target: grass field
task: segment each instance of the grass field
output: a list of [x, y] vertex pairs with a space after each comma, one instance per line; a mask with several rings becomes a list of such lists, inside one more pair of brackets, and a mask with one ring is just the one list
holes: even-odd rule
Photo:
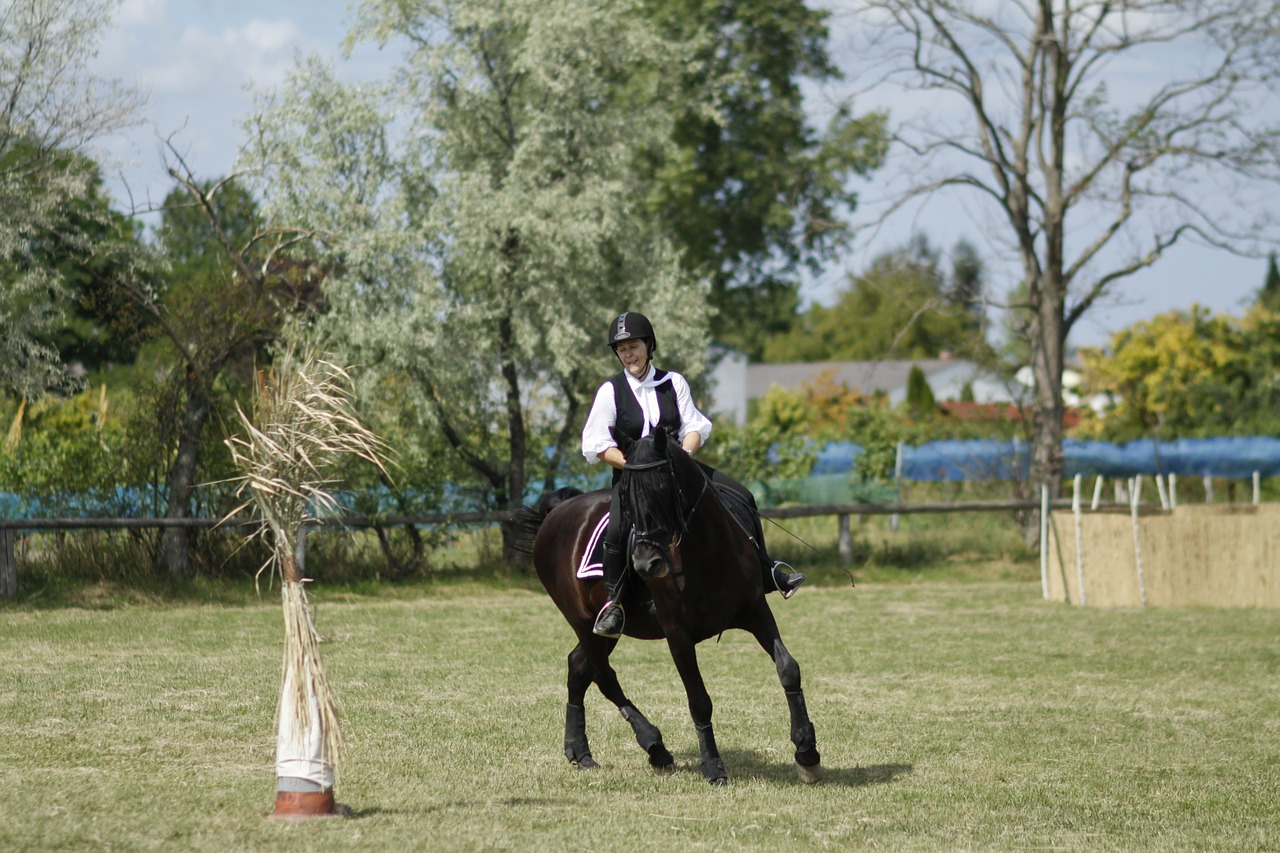
[[826, 771], [823, 783], [806, 787], [794, 779], [784, 700], [770, 662], [741, 631], [700, 646], [700, 658], [716, 707], [717, 736], [732, 782], [717, 790], [703, 782], [684, 696], [664, 645], [624, 640], [614, 658], [628, 694], [662, 731], [678, 763], [676, 774], [652, 775], [626, 724], [594, 690], [588, 697], [588, 729], [600, 771], [574, 772], [561, 755], [564, 665], [571, 634], [547, 598], [525, 584], [433, 583], [377, 595], [313, 588], [328, 667], [342, 703], [348, 747], [336, 791], [353, 816], [294, 825], [265, 820], [274, 803], [274, 716], [283, 624], [275, 596], [218, 606], [159, 602], [96, 608], [0, 609], [0, 850], [803, 850], [879, 848], [897, 850], [1280, 850], [1280, 612], [1191, 610], [1105, 611], [1042, 602], [1038, 581], [1019, 581], [828, 584], [774, 605], [785, 639], [800, 663]]

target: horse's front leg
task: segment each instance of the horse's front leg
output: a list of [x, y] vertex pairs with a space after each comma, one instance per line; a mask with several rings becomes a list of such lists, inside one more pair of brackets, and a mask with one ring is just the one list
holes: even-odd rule
[[708, 782], [713, 785], [723, 785], [727, 783], [727, 773], [715, 742], [712, 724], [712, 701], [706, 689], [697, 662], [695, 644], [684, 631], [667, 631], [667, 642], [678, 672], [685, 688], [692, 717], [699, 741], [701, 771]]
[[593, 679], [604, 696], [616, 706], [635, 734], [637, 742], [648, 754], [650, 765], [656, 770], [672, 770], [675, 761], [664, 744], [660, 730], [646, 719], [625, 695], [607, 658], [617, 641], [591, 636], [576, 647], [569, 657], [569, 701], [567, 706], [564, 745], [565, 755], [574, 766], [583, 769], [593, 769], [598, 766], [591, 754], [585, 728], [584, 695]]
[[801, 684], [800, 667], [783, 643], [771, 610], [762, 598], [758, 607], [751, 630], [758, 642], [774, 661], [780, 681], [785, 693], [790, 713], [791, 739], [796, 748], [795, 755], [797, 774], [802, 782], [813, 783], [819, 780], [821, 775], [820, 755], [817, 749], [815, 729], [809, 717]]

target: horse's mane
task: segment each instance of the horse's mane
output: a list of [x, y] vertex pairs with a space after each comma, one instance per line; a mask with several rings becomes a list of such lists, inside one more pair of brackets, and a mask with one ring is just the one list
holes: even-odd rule
[[624, 510], [631, 516], [632, 523], [640, 530], [660, 529], [678, 532], [684, 528], [685, 521], [674, 474], [678, 459], [674, 458], [679, 452], [672, 449], [671, 442], [663, 442], [660, 450], [651, 436], [636, 441], [628, 454], [628, 462], [620, 481], [621, 496]]

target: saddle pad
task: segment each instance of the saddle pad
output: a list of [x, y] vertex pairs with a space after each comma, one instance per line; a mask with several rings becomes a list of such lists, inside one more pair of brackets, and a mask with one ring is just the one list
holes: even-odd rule
[[755, 523], [755, 515], [752, 508], [740, 494], [731, 488], [723, 485], [712, 483], [713, 487], [725, 508], [740, 528], [753, 543], [757, 540], [754, 533]]
[[608, 525], [610, 514], [606, 511], [593, 531], [576, 572], [576, 578], [583, 579], [603, 576], [603, 544], [604, 534]]

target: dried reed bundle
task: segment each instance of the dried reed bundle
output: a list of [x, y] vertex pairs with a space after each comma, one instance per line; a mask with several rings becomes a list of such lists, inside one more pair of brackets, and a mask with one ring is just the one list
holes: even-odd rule
[[342, 746], [336, 703], [319, 651], [319, 639], [295, 555], [305, 525], [340, 508], [328, 489], [335, 481], [333, 472], [342, 456], [354, 455], [384, 470], [382, 455], [386, 445], [361, 423], [354, 411], [351, 378], [345, 370], [309, 350], [288, 350], [281, 356], [270, 373], [260, 373], [251, 416], [237, 408], [245, 433], [226, 440], [238, 470], [236, 494], [245, 500], [234, 512], [253, 507], [266, 523], [255, 536], [270, 532], [270, 559], [263, 568], [281, 576], [285, 629], [285, 650], [279, 710], [280, 750], [309, 755], [335, 770]]

